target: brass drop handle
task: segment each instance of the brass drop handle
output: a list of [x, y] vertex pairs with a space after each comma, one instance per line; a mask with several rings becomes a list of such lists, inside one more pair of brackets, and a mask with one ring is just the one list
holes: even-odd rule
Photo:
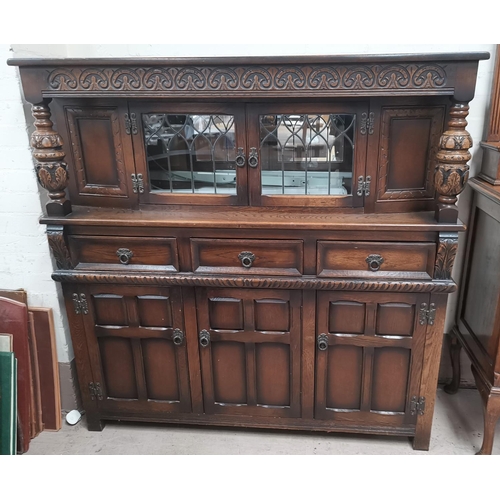
[[251, 268], [252, 264], [256, 257], [255, 256], [252, 252], [247, 251], [243, 251], [237, 256], [240, 260], [243, 267], [248, 268], [246, 269]]
[[172, 340], [174, 344], [174, 345], [179, 346], [183, 343], [184, 339], [184, 331], [183, 333], [180, 329], [176, 328], [177, 329], [174, 329], [172, 336]]
[[381, 266], [384, 261], [384, 259], [381, 255], [377, 254], [372, 254], [368, 255], [366, 259], [365, 259], [368, 264], [368, 266], [369, 270], [375, 272], [379, 270]]
[[120, 264], [128, 265], [130, 261], [130, 260], [133, 256], [134, 255], [132, 251], [126, 248], [121, 248], [117, 250], [116, 255], [118, 256]]
[[250, 152], [248, 160], [248, 163], [251, 168], [256, 168], [258, 165], [258, 156], [257, 149], [253, 147], [251, 149], [250, 147]]
[[202, 348], [203, 347], [204, 348], [208, 346], [210, 342], [210, 334], [207, 330], [203, 329], [203, 330], [199, 332], [199, 342]]
[[236, 166], [240, 168], [244, 167], [246, 162], [246, 157], [244, 153], [243, 148], [239, 147], [238, 150], [237, 155], [235, 159]]
[[320, 334], [317, 338], [317, 346], [320, 351], [326, 351], [328, 348], [328, 335], [323, 333], [324, 334]]

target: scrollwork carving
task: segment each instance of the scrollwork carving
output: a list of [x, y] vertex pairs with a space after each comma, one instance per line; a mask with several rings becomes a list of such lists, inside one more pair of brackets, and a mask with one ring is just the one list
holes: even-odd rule
[[71, 68], [59, 67], [52, 70], [48, 76], [48, 85], [50, 90], [67, 92], [76, 91], [106, 92], [139, 91], [194, 93], [204, 91], [278, 92], [297, 91], [302, 92], [323, 90], [330, 91], [393, 89], [433, 89], [445, 87], [447, 82], [445, 69], [438, 64], [368, 64], [364, 65], [332, 63], [328, 65], [305, 65], [251, 66], [201, 66], [111, 67], [93, 68], [75, 67]]

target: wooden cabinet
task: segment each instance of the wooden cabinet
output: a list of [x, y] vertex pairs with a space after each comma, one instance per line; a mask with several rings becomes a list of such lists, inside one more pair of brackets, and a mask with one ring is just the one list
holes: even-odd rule
[[430, 55], [258, 58], [9, 61], [19, 66], [26, 99], [33, 104], [35, 132], [32, 137], [38, 180], [50, 195], [43, 221], [58, 268], [52, 278], [62, 283], [89, 429], [101, 429], [103, 420], [128, 420], [370, 433], [413, 437], [416, 450], [429, 447], [447, 296], [457, 288], [451, 276], [460, 223], [455, 201], [467, 181], [470, 137], [465, 129], [468, 103], [473, 97], [477, 65], [488, 53]]

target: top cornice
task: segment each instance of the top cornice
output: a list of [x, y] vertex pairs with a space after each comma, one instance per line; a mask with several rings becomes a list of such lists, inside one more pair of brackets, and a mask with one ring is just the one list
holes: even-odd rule
[[186, 58], [22, 59], [11, 59], [7, 63], [19, 66], [26, 100], [34, 104], [53, 97], [200, 98], [246, 98], [250, 99], [269, 98], [283, 98], [360, 97], [374, 95], [453, 95], [458, 101], [469, 101], [473, 98], [478, 61], [490, 57], [487, 52], [473, 53], [368, 55]]
[[223, 65], [232, 66], [237, 65], [314, 64], [329, 64], [366, 63], [371, 64], [389, 62], [426, 62], [434, 61], [449, 62], [486, 60], [490, 58], [489, 52], [464, 52], [460, 53], [430, 53], [408, 54], [360, 54], [326, 55], [282, 56], [234, 57], [144, 57], [122, 58], [12, 58], [7, 60], [7, 65], [24, 67], [85, 66], [177, 66], [202, 65]]

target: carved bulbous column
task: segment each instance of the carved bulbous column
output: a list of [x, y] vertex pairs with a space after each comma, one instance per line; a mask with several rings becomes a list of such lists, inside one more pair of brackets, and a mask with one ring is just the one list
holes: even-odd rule
[[468, 103], [462, 102], [454, 102], [450, 111], [450, 119], [448, 123], [448, 128], [441, 137], [438, 152], [436, 156], [437, 160], [435, 172], [435, 187], [439, 195], [436, 210], [436, 221], [446, 223], [455, 223], [458, 218], [458, 210], [456, 206], [457, 196], [464, 190], [469, 174], [469, 167], [467, 163], [471, 158], [469, 150], [472, 146], [472, 138], [466, 129], [467, 123], [466, 119], [469, 108]]
[[36, 161], [35, 167], [38, 180], [41, 186], [48, 191], [48, 195], [51, 200], [46, 204], [47, 214], [52, 215], [66, 215], [71, 213], [71, 203], [66, 197], [65, 190], [68, 184], [68, 177], [67, 166], [64, 162], [65, 153], [62, 149], [62, 140], [60, 136], [53, 128], [53, 124], [50, 118], [50, 111], [48, 107], [48, 101], [43, 102], [32, 106], [32, 113], [35, 119], [34, 123], [35, 129], [31, 137], [30, 145], [33, 149], [32, 153]]

